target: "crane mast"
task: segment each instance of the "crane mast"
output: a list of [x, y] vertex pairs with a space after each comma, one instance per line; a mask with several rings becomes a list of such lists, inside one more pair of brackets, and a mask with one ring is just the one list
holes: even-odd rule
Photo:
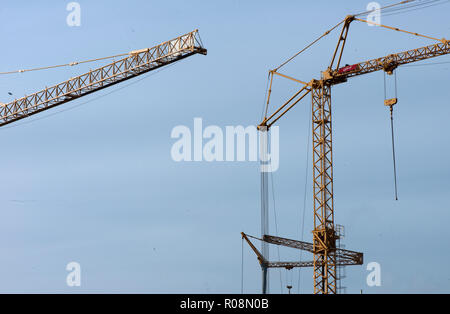
[[[419, 48], [388, 55], [383, 57], [341, 67], [340, 65], [351, 22], [355, 20], [366, 22], [353, 16], [348, 16], [344, 19], [337, 46], [333, 55], [331, 63], [327, 69], [321, 73], [321, 78], [305, 82], [277, 72], [278, 68], [269, 72], [271, 76], [269, 92], [267, 98], [267, 106], [269, 102], [273, 76], [277, 75], [294, 81], [303, 85], [301, 89], [270, 115], [266, 115], [257, 128], [265, 133], [270, 127], [309, 94], [311, 94], [312, 112], [313, 177], [313, 207], [314, 217], [313, 242], [308, 245], [297, 245], [295, 248], [312, 252], [314, 257], [313, 263], [303, 262], [266, 262], [261, 254], [258, 258], [264, 271], [268, 267], [283, 267], [288, 268], [313, 266], [314, 294], [337, 294], [337, 284], [336, 267], [343, 265], [363, 265], [363, 254], [351, 251], [345, 257], [340, 253], [342, 249], [336, 247], [336, 240], [340, 239], [335, 227], [334, 216], [333, 187], [332, 125], [331, 89], [333, 85], [344, 83], [349, 78], [382, 70], [390, 75], [399, 66], [444, 55], [450, 54], [450, 41], [443, 39], [438, 39], [382, 25], [383, 27], [419, 36], [437, 40], [438, 43]], [[261, 241], [274, 244], [294, 247], [287, 244], [301, 241], [285, 239], [281, 241], [273, 241], [273, 236], [263, 235]], [[264, 282], [268, 282], [263, 280], [263, 291], [265, 291]]]
[[331, 99], [331, 87], [322, 81], [320, 81], [312, 85], [312, 130], [313, 158], [313, 195], [314, 225], [313, 234], [314, 256], [314, 292], [332, 293], [336, 293], [336, 258], [335, 254], [336, 244], [336, 234], [334, 226], [333, 181], [332, 156], [332, 132]]
[[188, 33], [150, 48], [133, 51], [126, 57], [76, 77], [13, 101], [6, 104], [0, 104], [0, 127], [49, 109], [70, 101], [95, 92], [167, 65], [196, 54], [200, 54], [207, 55], [207, 50], [203, 47], [197, 30]]

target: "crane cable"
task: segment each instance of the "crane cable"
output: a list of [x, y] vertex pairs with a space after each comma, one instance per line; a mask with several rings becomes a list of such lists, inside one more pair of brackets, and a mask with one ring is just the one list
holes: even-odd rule
[[[267, 79], [265, 93], [264, 98], [263, 111], [261, 115], [262, 117], [266, 117], [269, 105], [268, 93], [270, 78], [271, 74], [273, 79], [273, 72], [277, 71], [305, 51], [315, 44], [334, 30], [342, 24], [346, 20], [344, 19], [334, 26], [328, 30], [323, 34], [299, 51], [282, 63], [277, 67], [269, 72]], [[394, 4], [381, 8], [380, 10], [415, 1], [416, 0], [408, 0], [398, 3]], [[304, 199], [303, 213], [302, 236], [303, 241], [304, 229], [304, 216], [306, 201], [306, 194], [305, 192]], [[298, 292], [300, 292], [300, 287], [301, 269], [299, 269], [298, 282]], [[356, 15], [361, 15], [375, 11], [376, 10], [370, 10], [372, 11], [362, 12]], [[276, 232], [277, 232], [276, 216], [275, 207], [274, 209]], [[307, 169], [306, 171], [305, 190], [306, 192], [307, 177]], [[273, 176], [272, 178], [272, 196], [273, 194]], [[309, 140], [307, 145], [309, 151]], [[280, 274], [280, 283], [281, 281], [281, 272]], [[275, 206], [275, 199], [274, 201], [274, 208]], [[278, 259], [279, 257], [279, 250], [278, 252]], [[300, 253], [300, 260], [302, 256]], [[307, 161], [307, 167], [308, 165], [308, 159]], [[267, 102], [265, 101], [267, 97]]]
[[323, 34], [305, 47], [301, 50], [285, 61], [273, 70], [273, 71], [277, 71], [278, 70], [285, 65], [291, 61], [299, 55], [308, 49], [324, 37], [326, 36], [344, 22], [346, 20], [343, 20], [337, 24]]
[[394, 180], [395, 194], [395, 198], [396, 202], [398, 200], [397, 185], [396, 163], [395, 152], [394, 136], [393, 117], [393, 110], [391, 106], [390, 111], [391, 129], [392, 144], [393, 162]]
[[450, 2], [449, 0], [441, 2], [438, 2], [441, 0], [433, 0], [427, 2], [423, 1], [416, 4], [414, 4], [400, 8], [388, 11], [383, 14], [383, 17], [396, 15], [405, 13], [418, 10], [424, 9], [435, 6], [443, 4]]
[[[271, 74], [273, 79], [273, 72], [277, 72], [281, 68], [305, 51], [329, 34], [338, 27], [345, 22], [346, 19], [344, 19], [328, 30], [323, 34], [302, 49], [289, 58], [274, 69], [269, 71], [267, 82], [268, 86]], [[394, 4], [388, 5], [379, 9], [377, 9], [361, 12], [353, 16], [358, 16], [368, 14], [377, 11], [381, 11], [385, 12], [387, 8], [394, 11], [396, 10], [400, 10], [416, 6], [424, 5], [419, 3], [417, 4], [413, 4], [404, 8], [398, 8], [390, 9], [396, 6], [413, 2], [418, 0], [405, 0]], [[265, 105], [265, 109], [266, 115], [269, 105], [269, 99], [267, 96], [267, 102]], [[266, 88], [266, 93], [265, 100], [267, 95], [267, 86]], [[431, 0], [431, 2], [436, 1], [440, 1], [438, 0]], [[270, 97], [270, 91], [269, 94]]]
[[[390, 114], [391, 135], [392, 149], [393, 166], [394, 182], [395, 198], [396, 202], [398, 200], [397, 179], [396, 163], [395, 150], [394, 129], [393, 114], [393, 108], [395, 104], [389, 104]], [[397, 99], [397, 71], [394, 72], [395, 95], [395, 99]], [[384, 71], [384, 96], [385, 100], [387, 100], [386, 85], [386, 74]]]
[[241, 243], [241, 294], [243, 294], [244, 288], [244, 239], [242, 236]]
[[92, 59], [80, 61], [77, 61], [64, 64], [49, 66], [40, 67], [28, 69], [22, 69], [14, 71], [0, 72], [0, 75], [12, 74], [17, 73], [21, 73], [35, 71], [50, 69], [55, 68], [70, 66], [73, 66], [86, 63], [100, 61], [102, 60], [115, 58], [125, 56], [131, 54], [129, 53], [122, 53], [122, 54]]
[[[307, 192], [309, 168], [310, 144], [312, 128], [312, 119], [308, 119], [309, 123], [308, 122], [307, 143], [306, 148], [307, 156], [305, 166], [305, 182], [304, 186], [303, 207], [302, 217], [301, 230], [301, 235], [300, 240], [303, 241], [304, 239], [305, 217], [306, 208]], [[298, 283], [297, 292], [300, 293], [301, 272], [302, 268], [300, 266], [298, 273]], [[310, 110], [308, 110], [308, 117], [312, 117], [312, 107], [310, 106]], [[301, 249], [299, 259], [301, 261], [303, 256], [303, 252]]]
[[[385, 10], [384, 12], [386, 12], [386, 10], [385, 9], [391, 8], [399, 5], [408, 3], [416, 1], [417, 0], [404, 0], [406, 1], [401, 1], [401, 2], [386, 6], [379, 9], [375, 9], [358, 13], [353, 16], [365, 15], [379, 10]], [[395, 10], [399, 10], [403, 8], [397, 8], [399, 9], [393, 9]], [[435, 1], [437, 0], [432, 0]]]
[[117, 92], [137, 83], [160, 72], [161, 72], [171, 67], [181, 60], [178, 60], [166, 66], [162, 67], [155, 71], [150, 72], [143, 76], [134, 80], [127, 84], [119, 87], [110, 91], [106, 93], [80, 103], [70, 107], [51, 113], [50, 114], [33, 119], [30, 119], [26, 121], [21, 123], [17, 123], [7, 126], [3, 126], [0, 130], [1, 131], [8, 129], [17, 127], [35, 122], [40, 120], [45, 119], [50, 117], [82, 106]]
[[[267, 116], [268, 109], [269, 105], [271, 92], [273, 76], [273, 72], [276, 72], [299, 55], [308, 49], [324, 37], [326, 36], [344, 22], [346, 20], [343, 20], [337, 24], [323, 34], [305, 47], [301, 50], [289, 58], [273, 70], [269, 70], [267, 81], [266, 91], [264, 99], [263, 113], [262, 114], [264, 118]], [[269, 85], [269, 81], [270, 83], [270, 88]]]
[[400, 29], [396, 27], [393, 27], [384, 25], [374, 22], [362, 19], [356, 18], [355, 19], [355, 20], [373, 25], [374, 25], [392, 30], [409, 34], [416, 36], [425, 38], [438, 41], [444, 43], [444, 44], [448, 41], [445, 39], [440, 39], [433, 37], [417, 33], [418, 32], [412, 32]]

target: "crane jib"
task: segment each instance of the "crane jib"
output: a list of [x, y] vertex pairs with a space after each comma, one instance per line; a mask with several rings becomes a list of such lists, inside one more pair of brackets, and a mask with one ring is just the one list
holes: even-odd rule
[[441, 42], [431, 45], [398, 53], [388, 55], [384, 57], [370, 60], [347, 66], [338, 69], [336, 76], [341, 76], [350, 77], [382, 70], [387, 72], [392, 71], [399, 66], [432, 58], [448, 54], [450, 54], [450, 41], [446, 41], [442, 43]]
[[92, 93], [164, 66], [185, 58], [195, 54], [207, 55], [207, 50], [203, 47], [197, 30], [191, 32], [160, 44], [151, 48], [134, 51], [124, 58], [76, 77], [13, 101], [6, 104], [0, 104], [0, 127], [78, 98]]

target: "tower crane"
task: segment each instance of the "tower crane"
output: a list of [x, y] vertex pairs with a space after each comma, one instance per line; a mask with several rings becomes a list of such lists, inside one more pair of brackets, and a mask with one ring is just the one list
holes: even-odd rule
[[[332, 125], [331, 89], [334, 85], [344, 83], [350, 78], [382, 70], [391, 75], [397, 67], [407, 64], [445, 55], [450, 54], [450, 41], [445, 39], [439, 39], [364, 20], [350, 14], [342, 21], [323, 35], [319, 39], [342, 24], [338, 42], [329, 65], [321, 74], [320, 79], [313, 79], [309, 81], [303, 81], [278, 72], [279, 68], [292, 59], [290, 59], [279, 67], [269, 71], [270, 84], [267, 96], [266, 113], [258, 128], [262, 132], [266, 132], [282, 117], [310, 93], [312, 105], [312, 135], [313, 157], [313, 213], [314, 219], [313, 242], [310, 243], [271, 236], [263, 233], [261, 238], [254, 238], [263, 242], [263, 254], [250, 242], [248, 234], [241, 234], [256, 254], [261, 265], [263, 276], [263, 293], [267, 292], [267, 269], [271, 267], [282, 267], [288, 269], [295, 267], [313, 267], [314, 294], [335, 294], [337, 290], [337, 282], [336, 267], [348, 265], [363, 265], [363, 254], [341, 249], [336, 247], [336, 242], [339, 237], [335, 227], [334, 216], [333, 191]], [[341, 62], [350, 26], [353, 21], [358, 21], [375, 24], [381, 27], [430, 39], [437, 41], [437, 43], [423, 47], [392, 54], [386, 56], [341, 67]], [[267, 111], [271, 94], [272, 83], [275, 75], [289, 79], [301, 84], [303, 86], [274, 112], [268, 115]], [[301, 262], [269, 262], [264, 249], [268, 243], [290, 247], [311, 252], [314, 256], [313, 261]], [[385, 99], [385, 105], [390, 108], [392, 117], [392, 108], [397, 102], [397, 98]], [[267, 214], [262, 214], [262, 231], [267, 230]], [[264, 186], [266, 173], [262, 173], [263, 179], [262, 192], [267, 194], [267, 185]], [[262, 201], [262, 207], [266, 206], [267, 202]]]
[[0, 127], [71, 101], [149, 72], [196, 54], [206, 55], [207, 51], [203, 46], [199, 36], [198, 29], [150, 48], [132, 51], [125, 57], [106, 65], [60, 83], [15, 100], [5, 104], [0, 104]]

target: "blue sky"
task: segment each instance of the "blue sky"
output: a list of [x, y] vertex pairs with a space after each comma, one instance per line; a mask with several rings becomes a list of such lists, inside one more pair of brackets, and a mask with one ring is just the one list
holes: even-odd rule
[[[174, 162], [171, 158], [171, 130], [178, 125], [193, 127], [193, 118], [202, 117], [204, 125], [254, 125], [260, 122], [267, 72], [330, 28], [348, 14], [364, 11], [368, 1], [231, 1], [81, 1], [81, 27], [69, 27], [66, 23], [68, 1], [8, 1], [2, 1], [0, 32], [3, 44], [0, 72], [64, 63], [117, 54], [148, 47], [198, 28], [208, 52], [208, 56], [194, 56], [122, 89], [120, 85], [85, 98], [0, 129], [2, 177], [0, 221], [0, 292], [140, 292], [239, 293], [241, 285], [241, 230], [257, 236], [260, 229], [259, 174], [256, 162]], [[347, 268], [347, 277], [343, 282], [348, 292], [381, 293], [420, 292], [450, 292], [450, 271], [445, 266], [449, 258], [450, 216], [448, 201], [450, 168], [448, 132], [449, 64], [399, 68], [397, 73], [399, 103], [395, 111], [395, 122], [399, 192], [399, 201], [393, 201], [392, 169], [389, 114], [383, 103], [383, 74], [375, 73], [354, 79], [333, 89], [333, 134], [336, 222], [346, 227], [345, 248], [364, 252], [366, 265]], [[310, 99], [306, 99], [280, 121], [280, 169], [273, 174], [278, 235], [301, 239], [305, 178], [307, 186], [303, 240], [311, 242], [312, 212], [310, 163], [306, 169]], [[353, 22], [343, 62], [349, 64], [431, 44], [432, 41]], [[54, 70], [0, 76], [0, 102], [6, 102], [97, 67], [99, 63]], [[382, 23], [440, 38], [450, 37], [449, 2], [437, 6], [382, 18]], [[318, 77], [329, 61], [338, 36], [335, 32], [284, 68], [285, 73], [306, 81]], [[260, 272], [255, 256], [246, 246], [244, 252], [244, 292], [260, 292]], [[271, 292], [278, 292], [292, 279], [295, 293], [299, 290], [296, 270], [289, 273], [273, 271], [270, 276]], [[72, 261], [80, 262], [82, 270], [82, 287], [67, 287], [65, 266]], [[274, 87], [274, 106], [297, 90], [298, 86], [279, 78]], [[381, 263], [382, 287], [367, 287], [366, 263]], [[301, 270], [300, 293], [312, 292], [312, 270]], [[299, 253], [280, 249], [281, 260], [293, 259]], [[84, 105], [50, 116], [54, 112], [89, 101]], [[450, 57], [445, 56], [428, 62], [448, 62]], [[278, 258], [276, 249], [270, 249], [274, 259]], [[276, 233], [272, 218], [271, 232]], [[379, 1], [383, 6], [393, 2]]]

